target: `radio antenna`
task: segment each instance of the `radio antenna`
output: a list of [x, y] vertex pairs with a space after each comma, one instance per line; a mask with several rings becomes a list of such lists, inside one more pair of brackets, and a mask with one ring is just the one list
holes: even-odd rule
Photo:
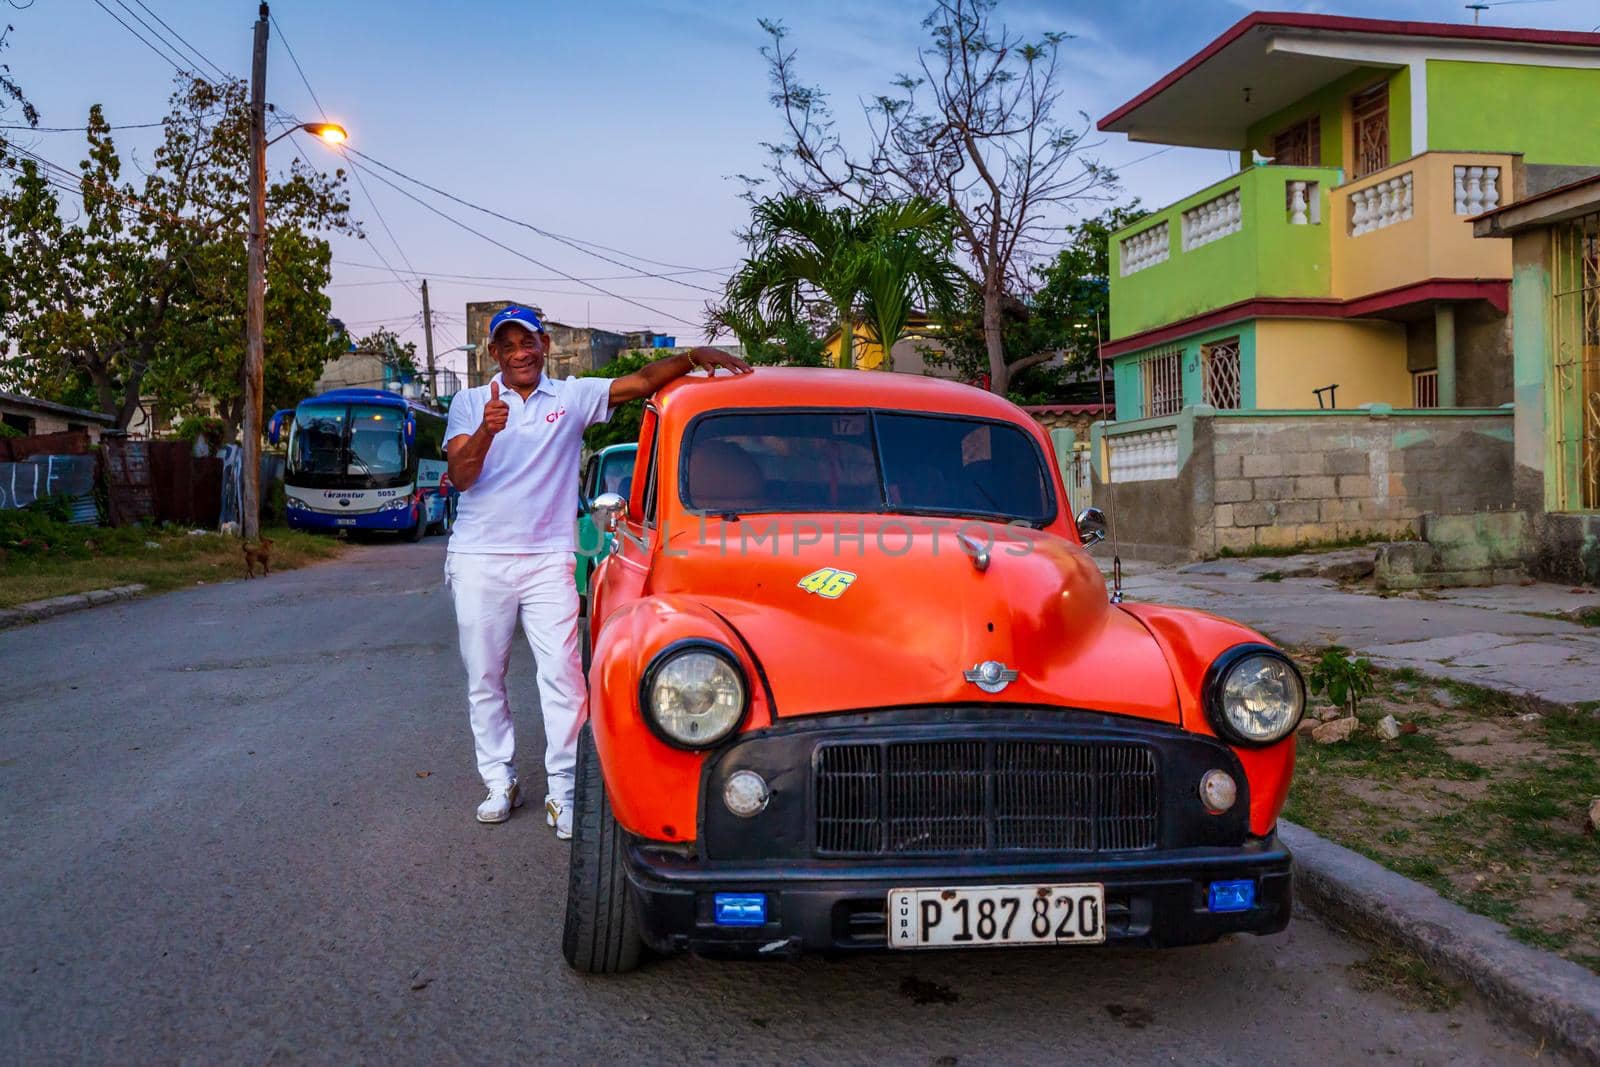
[[[1113, 587], [1110, 599], [1112, 603], [1121, 603], [1123, 599], [1115, 482], [1112, 473], [1112, 452], [1107, 434], [1102, 431], [1101, 442], [1105, 472], [1105, 479], [1109, 494], [1110, 512], [1110, 527], [1113, 549]], [[1100, 313], [1098, 308], [1095, 313], [1097, 364], [1097, 370], [1103, 417], [1107, 406], [1105, 383], [1105, 367]]]

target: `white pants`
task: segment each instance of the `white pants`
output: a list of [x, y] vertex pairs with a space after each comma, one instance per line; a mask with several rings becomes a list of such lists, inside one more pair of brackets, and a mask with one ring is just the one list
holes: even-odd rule
[[578, 601], [574, 583], [575, 560], [571, 551], [522, 555], [457, 553], [447, 552], [445, 571], [456, 614], [461, 655], [467, 674], [469, 709], [479, 772], [487, 786], [516, 778], [514, 730], [504, 682], [518, 618], [534, 655], [546, 737], [545, 764], [548, 794], [564, 805], [571, 804], [577, 740], [586, 688], [579, 657]]

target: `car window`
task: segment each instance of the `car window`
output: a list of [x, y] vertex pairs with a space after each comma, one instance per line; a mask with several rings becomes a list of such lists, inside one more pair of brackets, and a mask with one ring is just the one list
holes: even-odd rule
[[934, 415], [849, 410], [831, 411], [750, 411], [702, 416], [692, 427], [683, 462], [681, 496], [689, 509], [711, 512], [879, 511], [989, 516], [1043, 523], [1055, 515], [1054, 498], [1038, 446], [1023, 430], [1005, 423]]
[[599, 474], [598, 486], [592, 495], [607, 493], [617, 493], [625, 498], [629, 496], [636, 454], [633, 449], [606, 454], [602, 459]]

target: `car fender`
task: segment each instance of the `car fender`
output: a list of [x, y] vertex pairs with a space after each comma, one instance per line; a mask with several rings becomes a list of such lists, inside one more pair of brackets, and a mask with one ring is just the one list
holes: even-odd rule
[[687, 750], [665, 742], [650, 728], [641, 708], [640, 682], [656, 653], [678, 641], [695, 638], [713, 641], [729, 649], [743, 670], [749, 695], [749, 707], [739, 731], [768, 726], [774, 721], [769, 697], [759, 666], [736, 631], [710, 605], [683, 595], [657, 595], [632, 600], [609, 615], [600, 628], [590, 673], [588, 713], [615, 818], [629, 832], [656, 840], [682, 842], [696, 840], [701, 769], [711, 750]]
[[[1120, 609], [1140, 622], [1160, 646], [1169, 663], [1178, 694], [1182, 726], [1189, 732], [1217, 736], [1203, 707], [1202, 693], [1206, 672], [1222, 653], [1240, 644], [1255, 643], [1277, 646], [1262, 634], [1242, 624], [1197, 610], [1144, 603], [1123, 604]], [[1288, 795], [1295, 759], [1297, 731], [1281, 741], [1264, 747], [1231, 745], [1249, 779], [1250, 832], [1262, 836], [1272, 831]]]

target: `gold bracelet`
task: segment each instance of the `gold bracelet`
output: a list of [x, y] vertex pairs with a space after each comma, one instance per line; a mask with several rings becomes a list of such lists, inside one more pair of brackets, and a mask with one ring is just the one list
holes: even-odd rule
[[684, 354], [688, 359], [691, 370], [702, 369], [702, 366], [697, 359], [693, 350]]

